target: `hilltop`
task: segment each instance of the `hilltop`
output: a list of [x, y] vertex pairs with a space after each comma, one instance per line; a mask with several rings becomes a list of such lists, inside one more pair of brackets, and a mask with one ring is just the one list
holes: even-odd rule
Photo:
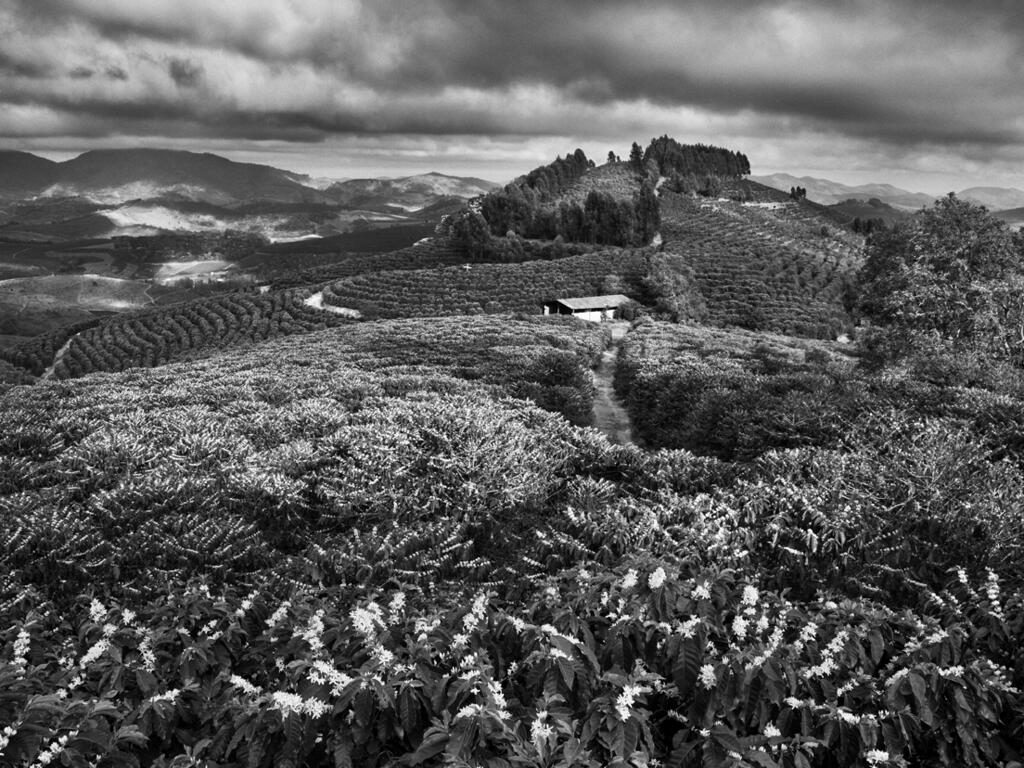
[[434, 172], [407, 177], [391, 179], [351, 179], [335, 183], [324, 189], [324, 194], [337, 203], [350, 207], [372, 210], [399, 210], [415, 212], [453, 198], [464, 200], [483, 195], [497, 187], [495, 183], [471, 177], [457, 177]]

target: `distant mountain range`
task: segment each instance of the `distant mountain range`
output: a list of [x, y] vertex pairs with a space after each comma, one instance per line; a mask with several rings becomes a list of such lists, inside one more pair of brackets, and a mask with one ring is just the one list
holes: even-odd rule
[[302, 185], [299, 175], [268, 166], [235, 162], [216, 155], [166, 150], [141, 149], [91, 151], [64, 162], [53, 162], [27, 153], [7, 152], [0, 154], [0, 196], [18, 199], [30, 195], [34, 197], [85, 197], [100, 203], [120, 203], [128, 200], [167, 197], [224, 205], [258, 199], [277, 202], [300, 203], [327, 202], [321, 192]]
[[114, 205], [132, 201], [157, 199], [198, 202], [228, 207], [257, 202], [334, 205], [348, 209], [416, 211], [453, 198], [468, 199], [499, 186], [480, 179], [455, 177], [431, 173], [399, 179], [353, 179], [325, 185], [324, 181], [265, 165], [236, 162], [214, 154], [152, 149], [94, 150], [60, 163], [23, 152], [0, 150], [0, 199], [51, 198], [82, 197], [100, 204]]
[[432, 221], [463, 206], [466, 200], [499, 186], [485, 180], [430, 173], [397, 179], [352, 179], [336, 181], [314, 178], [265, 165], [235, 162], [218, 155], [166, 150], [128, 149], [91, 151], [61, 163], [23, 152], [0, 150], [0, 235], [7, 238], [60, 237], [98, 237], [125, 234], [136, 235], [178, 230], [215, 231], [230, 228], [259, 231], [274, 240], [320, 235], [327, 236], [368, 226], [384, 226]]
[[[798, 186], [806, 189], [808, 199], [827, 205], [841, 203], [851, 199], [865, 201], [875, 199], [894, 207], [906, 210], [914, 210], [932, 205], [938, 196], [904, 190], [888, 184], [869, 184], [852, 186], [825, 179], [810, 177], [798, 177], [783, 173], [761, 176], [751, 176], [751, 180], [785, 191]], [[957, 192], [958, 197], [983, 205], [994, 211], [1024, 207], [1024, 191], [1013, 188], [973, 187]]]

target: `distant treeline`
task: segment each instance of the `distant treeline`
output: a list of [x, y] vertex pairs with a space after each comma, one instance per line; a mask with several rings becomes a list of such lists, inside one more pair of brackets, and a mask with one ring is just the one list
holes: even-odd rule
[[221, 232], [191, 232], [169, 233], [150, 236], [117, 236], [113, 238], [115, 252], [124, 254], [131, 253], [134, 258], [141, 258], [148, 261], [166, 258], [185, 257], [195, 258], [197, 254], [216, 255], [229, 260], [237, 260], [249, 256], [258, 250], [268, 245], [270, 241], [262, 234], [238, 230], [227, 229]]
[[595, 163], [586, 157], [582, 149], [578, 149], [572, 154], [567, 154], [565, 158], [558, 158], [549, 165], [539, 167], [509, 183], [501, 192], [515, 188], [526, 194], [528, 189], [539, 202], [549, 202], [556, 199], [570, 187], [591, 168], [595, 167]]
[[483, 198], [481, 205], [481, 214], [491, 235], [501, 237], [511, 232], [525, 238], [554, 239], [560, 237], [569, 242], [583, 242], [616, 246], [638, 246], [648, 243], [659, 227], [658, 203], [652, 185], [645, 179], [631, 199], [618, 199], [608, 192], [591, 190], [582, 202], [563, 199], [555, 203], [595, 164], [578, 148], [574, 153], [533, 171]]
[[591, 189], [582, 201], [565, 199], [565, 194], [596, 165], [579, 148], [572, 154], [532, 171], [482, 198], [480, 212], [491, 235], [501, 237], [510, 232], [529, 238], [552, 239], [560, 237], [569, 242], [584, 242], [616, 246], [636, 246], [648, 243], [660, 226], [658, 203], [653, 187], [655, 175], [669, 176], [674, 189], [710, 194], [721, 188], [721, 178], [737, 178], [750, 173], [749, 161], [744, 154], [702, 144], [684, 145], [666, 136], [652, 140], [640, 159], [639, 146], [633, 145], [639, 188], [630, 199], [616, 196], [606, 191]]
[[744, 154], [723, 148], [700, 144], [684, 145], [666, 135], [652, 140], [646, 149], [643, 156], [645, 164], [650, 160], [656, 162], [661, 175], [669, 177], [674, 175], [715, 176], [723, 178], [738, 178], [751, 173], [749, 161]]

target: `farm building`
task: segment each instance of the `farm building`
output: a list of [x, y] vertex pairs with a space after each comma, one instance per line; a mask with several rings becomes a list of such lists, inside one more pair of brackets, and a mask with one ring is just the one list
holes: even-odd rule
[[628, 297], [621, 294], [558, 299], [544, 305], [544, 314], [553, 314], [572, 315], [579, 318], [596, 322], [608, 319], [613, 319], [620, 307], [633, 301]]

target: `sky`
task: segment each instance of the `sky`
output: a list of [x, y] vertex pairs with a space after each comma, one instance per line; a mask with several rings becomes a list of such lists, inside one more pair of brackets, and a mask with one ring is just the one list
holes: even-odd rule
[[1017, 0], [641, 0], [17, 0], [0, 0], [0, 149], [19, 149], [62, 160], [94, 148], [156, 147], [205, 151], [324, 177], [398, 176], [434, 170], [503, 182], [579, 147], [598, 161], [661, 135], [737, 149], [749, 157], [754, 174], [785, 172], [851, 183], [884, 182], [935, 195], [972, 186], [1024, 187], [1024, 4]]

